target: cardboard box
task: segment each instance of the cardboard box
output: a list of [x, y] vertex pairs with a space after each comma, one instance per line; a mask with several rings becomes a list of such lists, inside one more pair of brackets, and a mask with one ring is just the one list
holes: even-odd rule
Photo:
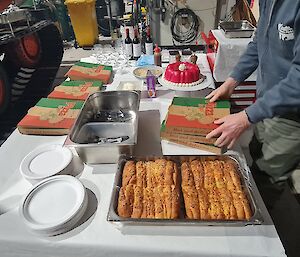
[[174, 130], [177, 133], [182, 133], [198, 135], [206, 136], [211, 131], [218, 127], [218, 125], [214, 124], [214, 121], [230, 114], [230, 105], [229, 101], [221, 100], [213, 103], [209, 103], [206, 99], [197, 98], [175, 97], [173, 100], [172, 104], [169, 108], [168, 114], [166, 120], [166, 128]]
[[205, 99], [197, 98], [175, 97], [172, 102], [167, 114], [166, 121], [163, 122], [161, 128], [161, 138], [169, 141], [175, 143], [210, 152], [217, 154], [222, 154], [224, 149], [214, 146], [216, 138], [210, 139], [206, 139], [206, 135], [219, 126], [213, 123], [214, 121], [230, 114], [230, 105], [229, 101], [218, 101], [214, 103], [209, 103], [209, 101]]
[[221, 154], [225, 151], [223, 149], [212, 145], [203, 144], [199, 143], [186, 141], [177, 139], [168, 139], [168, 141], [178, 144], [194, 148], [205, 151], [211, 152], [217, 154]]
[[66, 100], [60, 99], [56, 99], [42, 98], [34, 107], [30, 108], [26, 116], [19, 122], [17, 126], [20, 132], [24, 134], [43, 135], [63, 135], [68, 134], [70, 129], [78, 116], [82, 107], [84, 103], [83, 101]]
[[72, 80], [97, 80], [101, 81], [106, 84], [109, 83], [112, 73], [112, 67], [98, 64], [87, 63], [83, 62], [78, 62], [65, 74]]
[[163, 121], [161, 128], [160, 135], [162, 139], [171, 140], [180, 140], [189, 142], [200, 143], [206, 144], [213, 145], [216, 139], [217, 138], [207, 139], [206, 138], [206, 137], [201, 135], [184, 133], [178, 133], [172, 130], [167, 129], [165, 125], [165, 121]]
[[48, 98], [64, 99], [79, 100], [85, 101], [89, 95], [96, 92], [100, 90], [103, 84], [101, 81], [65, 81], [60, 85], [55, 87], [53, 91], [48, 95]]

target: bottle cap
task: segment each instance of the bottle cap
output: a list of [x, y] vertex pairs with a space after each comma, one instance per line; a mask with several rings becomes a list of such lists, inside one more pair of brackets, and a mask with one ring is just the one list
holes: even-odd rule
[[161, 51], [161, 50], [156, 43], [155, 46], [154, 52], [156, 53], [160, 53]]
[[192, 55], [191, 55], [190, 59], [191, 63], [196, 64], [197, 62], [198, 57], [194, 54]]
[[147, 70], [147, 74], [146, 75], [147, 77], [154, 76], [150, 70]]

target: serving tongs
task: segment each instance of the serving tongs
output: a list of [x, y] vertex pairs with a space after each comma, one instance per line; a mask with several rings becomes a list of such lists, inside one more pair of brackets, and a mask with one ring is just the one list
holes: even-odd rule
[[126, 122], [132, 119], [132, 115], [129, 113], [122, 110], [115, 111], [101, 110], [102, 111], [98, 111], [94, 116], [94, 121], [103, 122]]
[[103, 144], [116, 144], [121, 143], [129, 139], [129, 136], [112, 137], [102, 137], [104, 138], [96, 136], [97, 137], [93, 138], [92, 143]]

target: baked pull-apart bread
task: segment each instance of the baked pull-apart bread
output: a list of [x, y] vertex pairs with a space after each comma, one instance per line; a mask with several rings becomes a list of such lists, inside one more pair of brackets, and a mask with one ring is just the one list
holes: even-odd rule
[[199, 160], [184, 161], [181, 166], [182, 184], [182, 189], [186, 212], [186, 217], [190, 219], [221, 220], [248, 220], [252, 215], [251, 209], [245, 193], [242, 188], [240, 178], [236, 170], [236, 167], [232, 161], [208, 160]]
[[179, 193], [178, 172], [177, 165], [171, 161], [163, 159], [159, 159], [154, 161], [127, 161], [123, 169], [122, 182], [122, 186], [119, 193], [118, 206], [118, 212], [119, 216], [129, 218], [141, 218], [164, 219], [174, 219], [179, 217]]

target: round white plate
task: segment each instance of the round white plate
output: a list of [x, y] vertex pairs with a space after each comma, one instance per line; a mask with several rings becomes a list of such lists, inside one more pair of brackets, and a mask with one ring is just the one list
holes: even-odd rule
[[133, 75], [134, 73], [135, 77], [142, 79], [146, 79], [147, 71], [150, 70], [154, 76], [158, 78], [159, 77], [162, 75], [163, 71], [162, 67], [153, 65], [154, 66], [142, 66], [137, 68], [133, 70]]
[[60, 225], [61, 226], [53, 227], [52, 229], [42, 230], [36, 231], [32, 230], [33, 233], [44, 236], [54, 236], [65, 233], [71, 230], [76, 227], [76, 226], [84, 215], [86, 211], [88, 204], [88, 199], [87, 192], [85, 192], [85, 199], [82, 205], [79, 209], [79, 210], [70, 220], [65, 223]]
[[77, 214], [75, 215], [74, 215], [72, 219], [60, 226], [52, 230], [44, 231], [46, 233], [38, 233], [47, 236], [53, 236], [61, 234], [69, 231], [72, 230], [81, 219], [85, 213], [88, 205], [88, 197], [86, 192], [85, 194], [85, 199], [82, 206], [80, 208]]
[[86, 205], [86, 200], [87, 200], [85, 188], [79, 180], [71, 176], [63, 175], [59, 175], [43, 180], [31, 189], [22, 202], [20, 209], [20, 213], [26, 225], [34, 232], [42, 234], [47, 234], [56, 233], [65, 229], [67, 224], [73, 224], [72, 219], [78, 219], [78, 212], [83, 216], [82, 207]]
[[162, 76], [158, 78], [158, 82], [164, 87], [177, 91], [196, 91], [201, 90], [207, 88], [210, 84], [206, 77], [204, 75], [203, 77], [200, 81], [199, 79], [199, 84], [192, 86], [185, 86], [179, 87], [181, 86], [176, 86], [168, 82], [164, 79], [164, 73]]
[[37, 148], [31, 152], [23, 159], [21, 163], [20, 168], [21, 173], [26, 179], [33, 180], [43, 179], [54, 175], [60, 172], [66, 168], [70, 164], [72, 160], [72, 154], [71, 150], [67, 148], [60, 145], [46, 145], [41, 147]]

